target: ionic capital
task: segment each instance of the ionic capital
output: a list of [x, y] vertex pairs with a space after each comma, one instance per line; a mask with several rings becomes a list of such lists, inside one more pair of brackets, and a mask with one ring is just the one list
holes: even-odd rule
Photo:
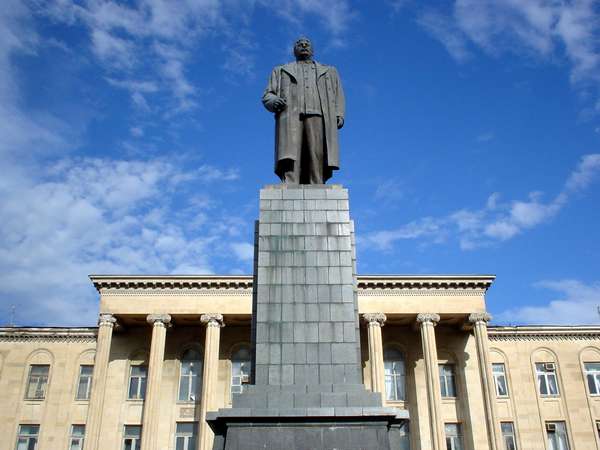
[[111, 314], [105, 313], [101, 313], [103, 314], [99, 314], [98, 325], [99, 326], [107, 326], [114, 327], [117, 321], [115, 317]]
[[471, 323], [475, 324], [478, 322], [483, 322], [487, 323], [487, 322], [491, 321], [492, 317], [489, 313], [485, 312], [481, 312], [477, 313], [471, 313], [469, 316], [468, 321]]
[[371, 325], [383, 327], [387, 319], [386, 315], [383, 313], [366, 313], [362, 315], [363, 320], [369, 325]]
[[435, 326], [440, 320], [440, 318], [439, 314], [435, 313], [419, 313], [417, 316], [416, 321], [421, 324], [426, 323], [431, 323]]
[[218, 313], [209, 313], [205, 314], [202, 314], [200, 319], [201, 323], [205, 324], [208, 327], [224, 327], [223, 316], [222, 314]]
[[147, 322], [152, 325], [166, 326], [170, 324], [171, 320], [171, 316], [168, 314], [151, 314], [147, 316]]

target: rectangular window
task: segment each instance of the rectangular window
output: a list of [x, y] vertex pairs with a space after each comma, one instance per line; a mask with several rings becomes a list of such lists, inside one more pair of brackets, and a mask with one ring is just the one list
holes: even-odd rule
[[126, 425], [124, 428], [123, 446], [123, 450], [140, 450], [141, 442], [141, 425]]
[[539, 391], [540, 395], [547, 396], [555, 396], [559, 395], [557, 379], [556, 374], [556, 367], [554, 363], [535, 363]]
[[463, 450], [462, 437], [460, 424], [456, 423], [446, 423], [445, 426], [446, 446], [447, 450]]
[[508, 390], [505, 369], [505, 365], [502, 363], [493, 363], [492, 366], [493, 377], [495, 383], [496, 393], [498, 397], [504, 397], [508, 396]]
[[549, 450], [569, 450], [568, 438], [566, 429], [565, 422], [546, 422], [546, 429], [548, 441], [548, 446]]
[[600, 395], [600, 363], [584, 363], [585, 370], [588, 387], [590, 395]]
[[84, 446], [85, 425], [72, 425], [70, 438], [69, 439], [69, 450], [83, 450]]
[[501, 422], [501, 430], [503, 438], [505, 445], [505, 450], [517, 450], [516, 439], [514, 430], [514, 426], [512, 422]]
[[177, 424], [176, 429], [175, 446], [175, 450], [195, 450], [196, 448], [197, 429], [198, 427], [196, 422], [182, 422]]
[[49, 369], [50, 365], [31, 365], [30, 368], [27, 388], [26, 399], [43, 400], [45, 397], [48, 383]]
[[130, 367], [130, 374], [128, 394], [128, 399], [144, 399], [145, 397], [147, 374], [147, 367], [140, 365], [135, 365]]
[[456, 397], [455, 377], [453, 364], [439, 364], [439, 371], [440, 380], [441, 396], [443, 397]]
[[39, 425], [20, 425], [17, 439], [16, 450], [37, 450], [38, 446]]
[[89, 400], [91, 392], [92, 377], [93, 371], [93, 365], [81, 365], [80, 369], [76, 400]]

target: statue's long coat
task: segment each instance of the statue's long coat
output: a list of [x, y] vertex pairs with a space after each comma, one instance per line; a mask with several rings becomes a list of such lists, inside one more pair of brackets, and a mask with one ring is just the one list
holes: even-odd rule
[[[262, 101], [266, 108], [273, 112], [271, 102], [277, 97], [283, 98], [286, 102], [286, 106], [283, 111], [276, 113], [275, 154], [275, 172], [278, 176], [283, 177], [282, 161], [290, 159], [295, 161], [302, 143], [302, 129], [300, 125], [300, 110], [296, 69], [298, 63], [294, 62], [275, 67], [272, 71], [268, 85], [263, 95]], [[333, 67], [316, 63], [317, 87], [323, 114], [325, 138], [325, 157], [324, 180], [330, 179], [332, 170], [339, 170], [339, 153], [337, 117], [344, 117], [345, 107], [344, 94], [337, 70]]]

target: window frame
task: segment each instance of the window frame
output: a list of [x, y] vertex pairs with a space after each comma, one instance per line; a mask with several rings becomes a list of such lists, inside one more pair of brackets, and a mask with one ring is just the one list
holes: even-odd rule
[[[177, 449], [177, 443], [179, 438], [183, 438], [184, 446], [184, 450], [195, 450], [198, 442], [198, 422], [176, 422], [175, 437], [174, 449]], [[178, 429], [181, 424], [192, 424], [192, 433], [180, 431]], [[191, 440], [192, 444], [189, 444]]]
[[[250, 345], [244, 343], [235, 347], [231, 353], [230, 361], [231, 365], [230, 381], [229, 385], [230, 395], [231, 400], [234, 394], [243, 393], [245, 385], [250, 384], [251, 380], [252, 356]], [[236, 363], [247, 363], [248, 373], [245, 373], [240, 369], [240, 375], [236, 375]], [[237, 354], [244, 350], [248, 351], [248, 358], [246, 359], [236, 357]], [[233, 383], [236, 377], [240, 377], [240, 383]], [[234, 387], [240, 387], [239, 391], [235, 390]]]
[[[83, 450], [85, 441], [85, 424], [72, 424], [68, 442], [68, 450], [74, 449], [72, 445], [74, 440], [77, 440], [79, 447], [77, 447], [77, 450]], [[75, 434], [75, 427], [82, 427], [84, 433], [80, 434]]]
[[[461, 423], [457, 422], [445, 422], [444, 425], [444, 434], [446, 446], [447, 450], [465, 450], [463, 439], [462, 428]], [[448, 434], [448, 426], [456, 426], [456, 434]]]
[[[385, 401], [396, 402], [406, 402], [406, 363], [405, 352], [394, 346], [387, 346], [383, 349], [384, 369], [384, 377]], [[386, 358], [386, 352], [389, 356], [389, 352], [395, 352], [399, 355], [400, 359]], [[402, 372], [398, 374], [395, 370], [397, 363], [401, 363]], [[393, 392], [388, 392], [388, 380], [390, 380], [393, 386]], [[388, 363], [393, 363], [392, 371], [388, 374]], [[401, 385], [401, 398], [398, 398], [398, 386]]]
[[[509, 437], [512, 441], [513, 447], [514, 450], [518, 450], [517, 438], [515, 429], [514, 422], [508, 421], [501, 421], [500, 423], [501, 433], [504, 444], [506, 450], [511, 450], [507, 444], [507, 440]], [[510, 425], [510, 433], [505, 433], [504, 429], [504, 425]]]
[[[148, 366], [144, 364], [131, 364], [130, 367], [127, 386], [127, 401], [144, 401], [145, 399], [147, 387]], [[132, 381], [135, 377], [138, 380], [136, 392], [136, 396], [132, 397], [131, 394]], [[145, 368], [145, 372], [144, 376], [133, 375], [133, 369]]]
[[[204, 364], [202, 351], [196, 348], [187, 348], [181, 355], [179, 367], [178, 387], [177, 398], [177, 403], [199, 403], [201, 400], [201, 396], [203, 380], [203, 374]], [[200, 368], [199, 373], [195, 375], [183, 374], [184, 362], [199, 362]], [[182, 380], [185, 376], [187, 379], [188, 399], [181, 399], [182, 391]], [[199, 360], [191, 359], [185, 360], [184, 356], [191, 351], [197, 352], [200, 358]], [[195, 394], [196, 398], [192, 399], [190, 398], [192, 394], [193, 380], [194, 376], [197, 378], [196, 383], [196, 390]]]
[[[457, 398], [457, 389], [455, 364], [451, 362], [445, 362], [443, 363], [438, 363], [438, 374], [440, 382], [440, 395], [442, 399], [453, 399]], [[444, 370], [447, 367], [451, 367], [450, 374], [445, 373]], [[451, 386], [453, 395], [448, 395], [448, 386]], [[450, 382], [447, 381], [450, 379]]]
[[[506, 368], [506, 364], [502, 362], [503, 363], [492, 363], [492, 373], [494, 381], [495, 390], [497, 398], [507, 398], [510, 396], [510, 392], [508, 384], [508, 380]], [[500, 386], [499, 379], [502, 379], [504, 387], [506, 393], [504, 394], [500, 393], [499, 384]], [[493, 369], [500, 366], [502, 367], [502, 373], [498, 373]]]
[[[570, 450], [571, 446], [568, 434], [567, 426], [565, 421], [545, 421], [546, 439], [549, 450]], [[551, 433], [552, 433], [553, 440], [560, 439], [561, 436], [565, 438], [563, 442], [567, 445], [565, 446], [561, 446], [561, 442], [559, 440], [558, 443], [559, 447], [557, 448], [551, 441]], [[555, 431], [548, 431], [548, 425], [552, 424], [556, 427]], [[559, 428], [561, 429], [559, 432]], [[555, 437], [558, 436], [558, 438]]]
[[[28, 401], [44, 401], [48, 393], [50, 376], [50, 364], [29, 364], [29, 368], [26, 385], [24, 399]], [[46, 367], [47, 371], [45, 375], [34, 375], [43, 379], [45, 378], [43, 385], [43, 395], [40, 397], [32, 396], [31, 398], [29, 395], [31, 389], [32, 383], [33, 370], [38, 367]], [[39, 388], [40, 383], [39, 379], [36, 384], [37, 384]], [[36, 393], [38, 388], [36, 388]]]
[[[93, 379], [94, 364], [79, 364], [79, 374], [77, 379], [77, 383], [75, 395], [75, 401], [90, 401]], [[86, 384], [85, 397], [80, 397], [79, 395], [80, 391], [80, 387], [84, 379], [86, 380]], [[91, 368], [91, 374], [82, 374], [83, 368]]]
[[[122, 450], [126, 450], [126, 440], [131, 438], [132, 442], [131, 450], [140, 450], [141, 446], [142, 430], [142, 424], [125, 424], [123, 427], [123, 432], [122, 447], [121, 445]], [[128, 429], [133, 429], [131, 428], [135, 428], [139, 429], [139, 433], [136, 436], [132, 434], [128, 434]]]
[[[559, 385], [557, 365], [555, 362], [536, 362], [535, 365], [536, 380], [538, 393], [541, 397], [560, 397], [560, 387]], [[548, 381], [552, 378], [554, 379], [554, 385], [556, 388], [556, 392], [552, 393], [550, 388], [553, 384]], [[542, 386], [541, 379], [543, 378], [546, 387], [547, 393], [542, 393]], [[553, 365], [553, 370], [547, 369], [548, 365]], [[543, 370], [539, 369], [543, 365]]]
[[[40, 424], [30, 424], [25, 423], [25, 424], [18, 424], [17, 435], [15, 445], [15, 450], [19, 450], [19, 443], [22, 438], [26, 440], [26, 449], [29, 449], [30, 445], [30, 439], [35, 439], [34, 450], [38, 449], [39, 438], [40, 432]], [[36, 433], [32, 434], [24, 433], [22, 430], [23, 427], [37, 427]]]
[[[600, 396], [600, 362], [592, 361], [582, 363], [584, 366], [585, 382], [587, 391], [590, 396]], [[594, 377], [593, 378], [595, 387], [597, 392], [592, 392], [590, 388], [590, 376]], [[598, 365], [598, 368], [595, 370], [591, 370], [586, 367], [590, 364]]]

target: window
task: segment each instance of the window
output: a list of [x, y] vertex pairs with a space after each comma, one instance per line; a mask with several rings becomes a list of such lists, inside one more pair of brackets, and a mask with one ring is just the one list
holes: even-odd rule
[[400, 425], [399, 432], [399, 442], [398, 450], [410, 450], [410, 443], [409, 422], [405, 421]]
[[93, 365], [81, 365], [80, 368], [76, 400], [89, 400], [91, 391], [93, 369]]
[[197, 423], [193, 422], [183, 422], [181, 423], [177, 423], [176, 431], [175, 444], [175, 450], [196, 450]]
[[536, 369], [538, 385], [540, 395], [549, 396], [558, 396], [558, 387], [556, 375], [556, 368], [554, 363], [535, 363]]
[[128, 399], [145, 399], [147, 373], [147, 367], [142, 365], [133, 365], [130, 369], [130, 374], [128, 395]]
[[564, 422], [546, 422], [546, 427], [549, 449], [550, 450], [569, 450], [568, 438], [567, 436], [566, 427]]
[[200, 399], [200, 391], [202, 376], [202, 357], [198, 351], [191, 349], [185, 352], [182, 357], [179, 387], [179, 401], [195, 401]]
[[447, 450], [463, 450], [462, 437], [460, 424], [456, 423], [446, 423], [445, 426], [446, 446]]
[[237, 349], [232, 356], [232, 367], [231, 390], [231, 394], [243, 392], [243, 385], [250, 383], [251, 360], [250, 349], [246, 346]]
[[26, 399], [43, 400], [45, 397], [48, 383], [49, 365], [31, 365], [30, 367], [28, 383], [26, 395]]
[[516, 439], [514, 431], [514, 427], [512, 422], [501, 422], [501, 430], [503, 438], [505, 445], [505, 450], [517, 450]]
[[124, 429], [123, 446], [123, 450], [140, 450], [141, 442], [141, 425], [126, 425]]
[[492, 366], [492, 371], [495, 384], [496, 391], [497, 397], [503, 397], [508, 396], [508, 389], [505, 370], [505, 365], [502, 363], [493, 363]]
[[39, 431], [39, 425], [20, 425], [17, 440], [16, 450], [37, 450], [38, 446], [37, 446]]
[[405, 367], [402, 353], [396, 349], [392, 348], [386, 348], [384, 352], [385, 387], [386, 391], [386, 400], [405, 400]]
[[84, 446], [85, 425], [72, 425], [70, 438], [69, 439], [69, 450], [83, 450]]
[[456, 397], [455, 379], [454, 370], [454, 364], [440, 364], [439, 367], [440, 384], [442, 397]]
[[584, 363], [584, 364], [589, 392], [592, 395], [600, 395], [600, 363]]

